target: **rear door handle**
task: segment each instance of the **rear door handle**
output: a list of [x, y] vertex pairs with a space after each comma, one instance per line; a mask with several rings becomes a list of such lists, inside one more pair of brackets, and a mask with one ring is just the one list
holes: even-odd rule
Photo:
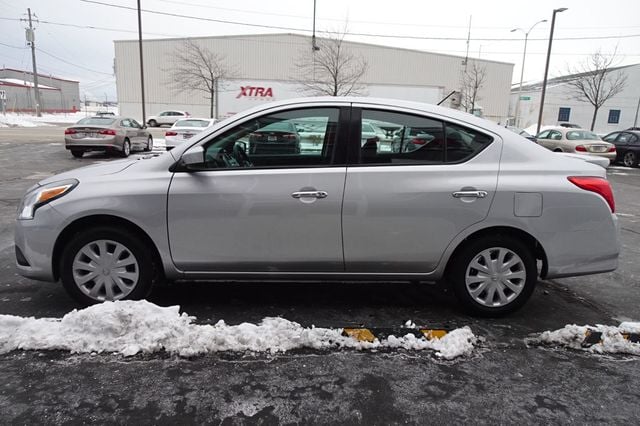
[[488, 195], [487, 191], [479, 190], [473, 190], [469, 191], [461, 191], [453, 192], [452, 195], [455, 198], [464, 198], [468, 197], [479, 198], [484, 198]]
[[300, 192], [295, 192], [291, 194], [292, 197], [297, 199], [304, 198], [319, 198], [317, 199], [326, 198], [329, 194], [325, 191], [298, 191]]

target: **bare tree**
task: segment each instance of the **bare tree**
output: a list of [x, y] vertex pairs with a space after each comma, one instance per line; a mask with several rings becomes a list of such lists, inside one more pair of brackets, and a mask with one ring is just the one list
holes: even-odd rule
[[173, 56], [175, 65], [169, 70], [171, 79], [169, 83], [174, 92], [182, 92], [185, 88], [195, 91], [206, 92], [205, 97], [210, 101], [210, 118], [217, 118], [217, 112], [218, 106], [216, 101], [218, 92], [222, 84], [220, 81], [234, 76], [235, 71], [226, 64], [225, 56], [213, 52], [203, 47], [191, 40], [186, 40], [183, 46], [175, 49]]
[[478, 65], [477, 61], [471, 61], [470, 65], [468, 64], [462, 76], [461, 87], [461, 107], [467, 112], [473, 113], [477, 102], [482, 99], [479, 96], [479, 91], [484, 85], [486, 78], [486, 67]]
[[597, 51], [581, 64], [569, 70], [572, 74], [576, 74], [574, 78], [567, 83], [571, 89], [574, 99], [584, 102], [590, 102], [594, 108], [590, 130], [593, 131], [595, 124], [598, 112], [605, 102], [619, 93], [626, 87], [627, 76], [623, 71], [614, 72], [612, 66], [617, 56], [615, 51], [612, 55], [603, 54], [599, 51]]
[[301, 60], [296, 66], [299, 73], [303, 78], [300, 82], [303, 86], [303, 92], [312, 95], [344, 96], [364, 94], [365, 88], [360, 82], [368, 67], [367, 62], [360, 56], [350, 51], [344, 42], [346, 30], [326, 38], [318, 38], [316, 44]]

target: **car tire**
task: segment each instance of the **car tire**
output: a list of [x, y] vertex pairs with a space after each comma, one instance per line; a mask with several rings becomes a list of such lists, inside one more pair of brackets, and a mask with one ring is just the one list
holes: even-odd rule
[[71, 150], [71, 153], [73, 157], [78, 158], [82, 158], [84, 154], [84, 151], [80, 150]]
[[[80, 232], [74, 235], [63, 249], [59, 266], [61, 280], [66, 291], [77, 301], [85, 306], [109, 300], [138, 300], [147, 297], [151, 291], [154, 279], [154, 263], [150, 250], [141, 241], [125, 231], [114, 227], [102, 226]], [[113, 256], [118, 253], [117, 261], [121, 261], [123, 266], [113, 268]]]
[[624, 153], [623, 158], [623, 164], [627, 167], [634, 167], [638, 166], [638, 158], [634, 151], [628, 151]]
[[145, 148], [144, 151], [148, 152], [152, 150], [153, 148], [153, 140], [151, 136], [149, 136], [147, 140], [147, 143]]
[[[496, 235], [483, 237], [469, 241], [456, 253], [449, 266], [447, 277], [458, 299], [468, 313], [475, 315], [487, 317], [499, 317], [513, 312], [522, 307], [532, 294], [537, 280], [537, 266], [532, 250], [519, 240], [506, 235]], [[502, 257], [502, 265], [491, 263], [494, 259], [497, 263]], [[509, 279], [504, 276], [514, 275]]]
[[152, 119], [148, 121], [148, 125], [151, 127], [157, 127], [157, 121]]
[[129, 140], [127, 139], [126, 138], [123, 142], [123, 147], [121, 152], [121, 156], [126, 158], [127, 157], [130, 155], [131, 151], [131, 145]]

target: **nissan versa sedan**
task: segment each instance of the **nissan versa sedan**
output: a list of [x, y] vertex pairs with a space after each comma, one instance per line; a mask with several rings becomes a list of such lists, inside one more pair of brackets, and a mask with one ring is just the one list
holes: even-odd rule
[[[465, 113], [426, 104], [367, 98], [303, 98], [271, 103], [234, 115], [163, 155], [85, 167], [45, 179], [28, 190], [19, 207], [15, 236], [17, 270], [24, 276], [43, 281], [59, 281], [79, 303], [145, 298], [156, 284], [168, 281], [230, 279], [293, 280], [381, 280], [391, 282], [401, 280], [433, 282], [445, 279], [468, 312], [495, 317], [519, 309], [531, 295], [538, 278], [554, 278], [606, 272], [616, 269], [619, 247], [614, 197], [604, 169], [581, 160], [563, 157], [534, 144], [526, 144], [510, 130]], [[307, 152], [266, 150], [248, 151], [246, 141], [269, 126], [283, 128], [300, 121], [314, 121], [316, 130], [322, 130], [321, 149]], [[430, 134], [412, 151], [380, 151], [375, 144], [361, 144], [362, 123], [369, 121], [392, 123], [400, 129], [419, 129]]]
[[81, 158], [85, 152], [102, 151], [109, 153], [116, 153], [126, 158], [134, 150], [152, 151], [153, 146], [153, 138], [145, 128], [132, 118], [113, 116], [96, 116], [82, 119], [72, 126], [65, 130], [65, 147], [74, 157]]

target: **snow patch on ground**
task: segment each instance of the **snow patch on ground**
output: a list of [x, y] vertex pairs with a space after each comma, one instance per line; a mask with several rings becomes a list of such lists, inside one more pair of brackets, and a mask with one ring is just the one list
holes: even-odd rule
[[125, 356], [163, 351], [181, 356], [191, 356], [222, 351], [284, 352], [298, 348], [328, 349], [349, 348], [364, 350], [382, 348], [402, 348], [414, 350], [433, 349], [437, 356], [448, 360], [471, 353], [477, 340], [470, 328], [464, 327], [452, 331], [442, 338], [429, 341], [410, 334], [398, 337], [394, 336], [372, 342], [361, 342], [341, 335], [342, 329], [316, 328], [306, 328], [295, 322], [273, 317], [264, 318], [259, 324], [245, 323], [237, 325], [227, 325], [222, 319], [214, 325], [198, 325], [193, 323], [195, 318], [179, 311], [179, 306], [161, 307], [145, 301], [118, 301], [99, 304], [80, 310], [73, 310], [61, 319], [24, 317], [0, 315], [0, 354], [15, 350], [67, 350], [73, 353], [119, 353]]
[[31, 127], [48, 126], [52, 126], [44, 122], [33, 120], [39, 117], [32, 116], [9, 114], [5, 115], [0, 115], [0, 127]]
[[[553, 331], [544, 331], [537, 340], [542, 344], [563, 346], [574, 349], [582, 350], [594, 353], [620, 353], [625, 354], [640, 355], [640, 343], [634, 343], [624, 338], [623, 334], [640, 333], [640, 322], [623, 322], [618, 326], [609, 326], [603, 325], [589, 326], [567, 325], [561, 329]], [[588, 331], [602, 333], [601, 343], [595, 344], [591, 346], [583, 347], [583, 342]]]

